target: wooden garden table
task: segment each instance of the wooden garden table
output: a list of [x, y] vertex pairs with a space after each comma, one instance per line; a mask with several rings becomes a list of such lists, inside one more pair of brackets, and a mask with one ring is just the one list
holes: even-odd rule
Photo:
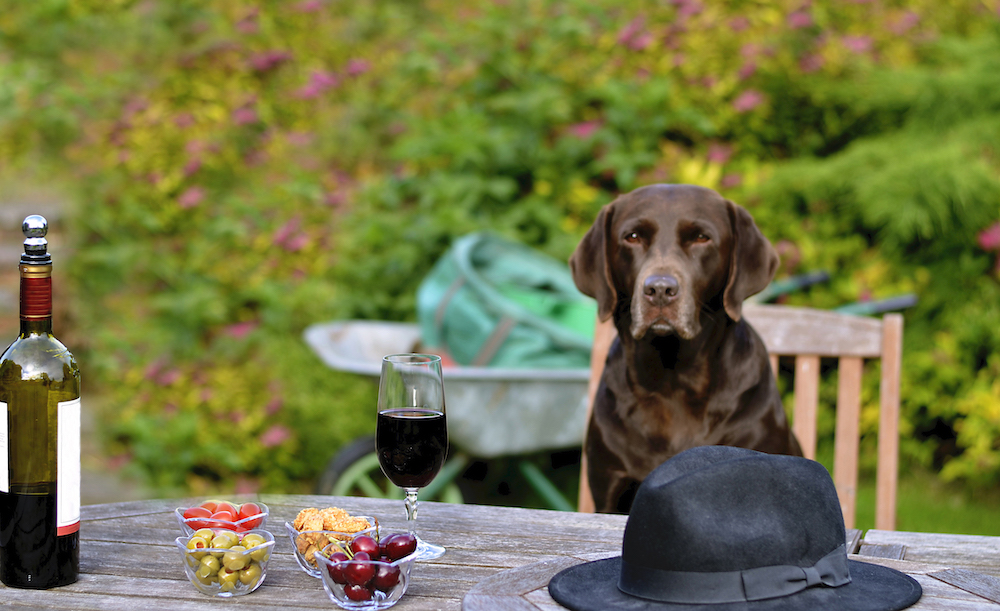
[[[173, 514], [174, 507], [192, 505], [202, 499], [157, 500], [84, 506], [81, 533], [81, 575], [77, 584], [45, 591], [21, 590], [0, 586], [0, 605], [24, 609], [68, 609], [105, 611], [251, 608], [264, 609], [334, 609], [319, 581], [298, 569], [284, 526], [304, 507], [339, 506], [353, 513], [376, 516], [390, 530], [406, 528], [401, 500], [289, 495], [262, 495], [232, 500], [260, 500], [271, 508], [267, 526], [277, 541], [265, 582], [255, 593], [231, 599], [217, 599], [199, 593], [187, 582], [173, 539], [181, 533]], [[418, 531], [426, 538], [446, 546], [449, 551], [437, 561], [416, 563], [408, 592], [393, 609], [428, 610], [560, 609], [544, 590], [550, 576], [567, 565], [619, 553], [625, 516], [558, 512], [546, 510], [421, 502]], [[853, 530], [847, 534], [854, 549], [867, 556], [857, 558], [892, 566], [912, 575], [924, 586], [924, 598], [912, 609], [940, 609], [959, 610], [1000, 609], [1000, 587], [1000, 537], [991, 537], [869, 531], [863, 539]]]

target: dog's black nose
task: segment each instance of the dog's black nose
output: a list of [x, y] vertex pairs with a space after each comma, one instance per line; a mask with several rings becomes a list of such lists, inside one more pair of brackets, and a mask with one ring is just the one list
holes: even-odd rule
[[646, 278], [644, 282], [644, 296], [655, 305], [662, 305], [672, 300], [677, 295], [679, 288], [678, 280], [674, 277], [669, 275], [653, 275]]

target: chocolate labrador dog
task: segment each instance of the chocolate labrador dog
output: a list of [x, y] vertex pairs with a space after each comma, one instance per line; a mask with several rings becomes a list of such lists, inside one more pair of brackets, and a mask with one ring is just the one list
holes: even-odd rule
[[687, 185], [652, 185], [624, 194], [605, 206], [569, 260], [577, 288], [597, 300], [600, 320], [612, 317], [619, 336], [611, 346], [594, 403], [585, 444], [589, 482], [597, 511], [627, 513], [638, 485], [651, 470], [680, 451], [699, 445], [739, 446], [769, 453], [802, 455], [800, 446], [789, 428], [763, 342], [740, 313], [744, 299], [766, 287], [777, 269], [778, 256], [746, 210], [707, 188]]

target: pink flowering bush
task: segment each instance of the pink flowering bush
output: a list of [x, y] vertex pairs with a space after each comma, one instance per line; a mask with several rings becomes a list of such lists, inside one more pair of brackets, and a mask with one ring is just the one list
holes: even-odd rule
[[160, 489], [304, 491], [338, 447], [373, 428], [372, 382], [326, 369], [299, 338], [306, 325], [335, 318], [413, 319], [415, 287], [453, 238], [474, 230], [491, 229], [565, 259], [602, 206], [620, 192], [657, 181], [705, 184], [748, 206], [783, 253], [782, 275], [826, 267], [834, 279], [790, 301], [826, 308], [862, 298], [919, 290], [922, 303], [907, 315], [905, 411], [909, 458], [963, 479], [1000, 454], [970, 435], [974, 418], [986, 418], [1000, 439], [1000, 424], [984, 416], [1000, 399], [985, 384], [995, 337], [996, 251], [976, 236], [997, 221], [998, 150], [985, 134], [995, 134], [997, 22], [996, 2], [786, 0], [761, 4], [684, 0], [596, 1], [366, 2], [246, 0], [107, 2], [13, 3], [0, 21], [0, 158], [11, 162], [2, 171], [58, 175], [72, 197], [74, 324], [89, 384], [107, 398], [103, 429], [108, 451]]

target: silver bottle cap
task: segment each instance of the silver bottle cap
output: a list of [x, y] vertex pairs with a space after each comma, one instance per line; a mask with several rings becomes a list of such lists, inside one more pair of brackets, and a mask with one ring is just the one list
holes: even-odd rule
[[48, 228], [47, 220], [42, 215], [30, 215], [23, 220], [22, 231], [26, 239], [23, 244], [25, 253], [21, 258], [21, 264], [42, 265], [51, 264], [51, 257], [47, 252], [47, 242], [45, 238]]

